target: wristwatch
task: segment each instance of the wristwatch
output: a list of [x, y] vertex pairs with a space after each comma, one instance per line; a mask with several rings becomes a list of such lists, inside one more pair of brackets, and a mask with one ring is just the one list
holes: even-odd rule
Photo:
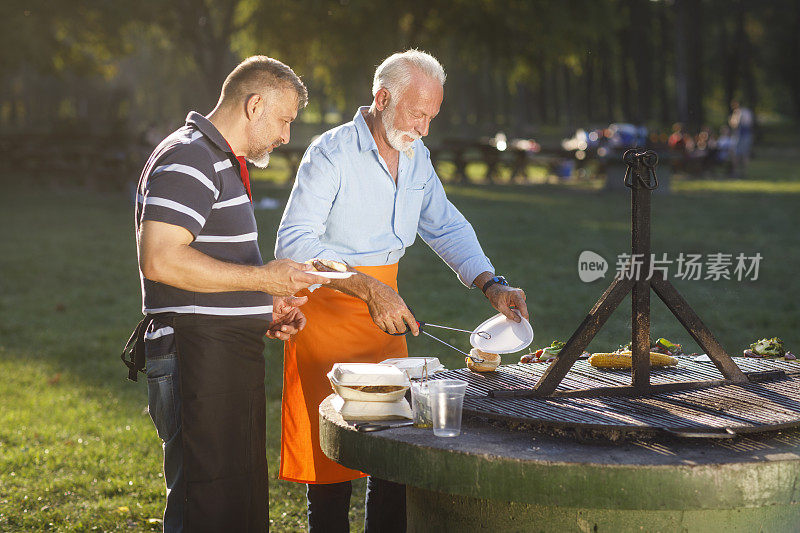
[[505, 286], [509, 285], [505, 277], [501, 276], [494, 276], [484, 284], [481, 291], [485, 294], [488, 288], [495, 284], [499, 284]]

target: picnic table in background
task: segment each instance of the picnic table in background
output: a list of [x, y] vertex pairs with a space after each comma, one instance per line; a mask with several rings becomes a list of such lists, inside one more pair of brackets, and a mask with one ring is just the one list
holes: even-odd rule
[[15, 172], [52, 183], [77, 184], [99, 190], [121, 189], [131, 179], [135, 180], [148, 155], [139, 141], [123, 134], [107, 135], [65, 132], [42, 134], [0, 134], [0, 151], [3, 155], [0, 165], [6, 172]]
[[547, 167], [554, 170], [562, 160], [571, 156], [566, 151], [557, 147], [543, 148], [536, 140], [526, 139], [508, 139], [502, 133], [492, 137], [483, 137], [476, 139], [446, 138], [438, 145], [430, 147], [431, 157], [435, 164], [446, 161], [455, 165], [454, 180], [458, 183], [468, 183], [467, 164], [474, 162], [482, 163], [486, 166], [482, 177], [484, 181], [494, 184], [498, 182], [500, 165], [511, 167], [511, 180], [528, 180], [528, 166], [532, 164]]

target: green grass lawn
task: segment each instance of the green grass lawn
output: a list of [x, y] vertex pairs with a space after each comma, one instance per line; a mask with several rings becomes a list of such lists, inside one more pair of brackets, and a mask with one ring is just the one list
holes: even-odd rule
[[[10, 186], [5, 179], [0, 207], [0, 531], [104, 531], [159, 530], [164, 497], [160, 444], [146, 410], [146, 384], [127, 382], [118, 353], [139, 317], [140, 301], [130, 203], [122, 196], [65, 188], [57, 192]], [[546, 186], [449, 187], [450, 198], [469, 217], [498, 272], [526, 290], [538, 346], [568, 337], [609, 283], [616, 255], [629, 250], [629, 197]], [[653, 250], [674, 257], [679, 253], [762, 253], [763, 259], [758, 281], [678, 281], [674, 283], [729, 351], [736, 354], [758, 337], [781, 336], [793, 350], [800, 350], [797, 266], [800, 189], [766, 185], [744, 190], [681, 189], [672, 195], [653, 198]], [[400, 291], [422, 320], [469, 329], [494, 314], [478, 291], [463, 288], [449, 269], [420, 241], [401, 260]], [[281, 346], [271, 341], [267, 349], [268, 431], [271, 518], [275, 531], [304, 530], [304, 487], [277, 480], [281, 378]], [[627, 300], [593, 342], [595, 350], [613, 348], [629, 339], [630, 313]], [[577, 257], [588, 248], [612, 261], [607, 279], [583, 284], [577, 276]], [[653, 297], [653, 337], [663, 336], [697, 349], [668, 311]], [[409, 339], [410, 354], [438, 356], [451, 369], [464, 364], [460, 356], [427, 338]], [[270, 258], [281, 210], [257, 212], [263, 256]], [[255, 196], [269, 195], [284, 200], [289, 189], [259, 182]], [[353, 499], [353, 524], [362, 519], [363, 486], [360, 482]], [[444, 333], [443, 338], [465, 349], [469, 345], [465, 335]], [[504, 357], [504, 363], [515, 363], [519, 354]]]

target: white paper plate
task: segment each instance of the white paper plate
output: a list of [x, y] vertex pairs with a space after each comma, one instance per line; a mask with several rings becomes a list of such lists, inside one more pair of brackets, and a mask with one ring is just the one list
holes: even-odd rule
[[[523, 319], [518, 323], [507, 318], [502, 314], [497, 314], [479, 325], [470, 336], [470, 342], [473, 347], [483, 351], [498, 354], [514, 353], [528, 347], [534, 338], [533, 330], [528, 320]], [[481, 331], [489, 333], [492, 338], [486, 339], [476, 334]]]
[[309, 271], [309, 273], [318, 276], [331, 279], [345, 279], [355, 275], [355, 272], [350, 271], [346, 272], [329, 272], [325, 271], [321, 272], [317, 271]]

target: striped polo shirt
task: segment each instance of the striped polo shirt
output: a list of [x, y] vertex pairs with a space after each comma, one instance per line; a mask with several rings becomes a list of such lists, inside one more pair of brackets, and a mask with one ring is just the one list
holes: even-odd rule
[[[142, 222], [146, 220], [159, 221], [183, 227], [192, 233], [194, 239], [190, 246], [207, 255], [225, 262], [248, 265], [263, 265], [257, 239], [258, 233], [252, 204], [240, 177], [238, 162], [226, 140], [211, 122], [199, 113], [190, 112], [185, 125], [164, 139], [150, 156], [140, 178], [135, 216], [137, 241]], [[140, 270], [144, 314], [170, 313], [244, 317], [271, 320], [272, 297], [266, 293], [254, 291], [204, 293], [185, 290], [144, 278]]]

